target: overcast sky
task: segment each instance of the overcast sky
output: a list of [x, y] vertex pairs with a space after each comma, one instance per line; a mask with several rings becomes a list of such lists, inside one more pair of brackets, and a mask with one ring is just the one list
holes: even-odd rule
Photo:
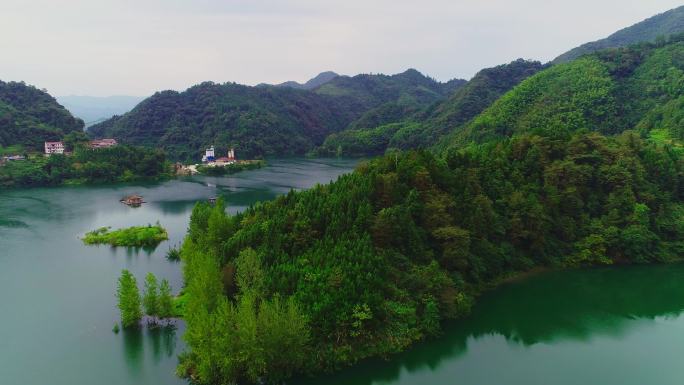
[[482, 68], [505, 63], [520, 57], [546, 61], [582, 43], [602, 38], [617, 30], [682, 4], [680, 0], [354, 0], [1, 0], [0, 5], [0, 80], [23, 80], [56, 95], [148, 95], [163, 89], [183, 89], [205, 80], [220, 82], [233, 81], [244, 84], [273, 83], [289, 80], [304, 81], [322, 71], [332, 70], [342, 74], [373, 73], [393, 74], [412, 67], [443, 82], [452, 78], [469, 78]]

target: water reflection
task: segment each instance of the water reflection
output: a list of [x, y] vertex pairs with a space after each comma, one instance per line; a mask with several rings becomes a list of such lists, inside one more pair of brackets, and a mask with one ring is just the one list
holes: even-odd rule
[[490, 336], [503, 336], [507, 342], [520, 348], [508, 349], [505, 345], [489, 346], [488, 356], [500, 358], [506, 354], [526, 354], [520, 350], [542, 343], [553, 346], [572, 341], [590, 343], [595, 337], [604, 336], [620, 337], [630, 333], [632, 329], [649, 322], [653, 325], [656, 317], [678, 317], [684, 309], [684, 265], [658, 266], [584, 270], [548, 273], [519, 283], [508, 284], [480, 298], [470, 317], [444, 326], [447, 331], [441, 338], [420, 344], [409, 351], [394, 357], [389, 361], [370, 360], [335, 375], [310, 379], [298, 379], [291, 382], [298, 384], [355, 384], [396, 383], [402, 372], [414, 372], [425, 369], [432, 371], [444, 370], [470, 353], [468, 349]]
[[143, 362], [142, 363], [143, 345], [143, 337], [142, 328], [129, 328], [123, 329], [121, 333], [122, 335], [124, 347], [123, 351], [125, 361], [129, 370], [132, 374], [136, 374], [140, 372]]

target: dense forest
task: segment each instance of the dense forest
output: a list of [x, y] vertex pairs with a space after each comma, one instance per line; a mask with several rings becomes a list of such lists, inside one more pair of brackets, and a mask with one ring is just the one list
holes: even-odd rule
[[555, 64], [568, 62], [590, 53], [610, 48], [619, 48], [643, 42], [654, 42], [667, 36], [684, 32], [684, 5], [650, 18], [631, 26], [618, 31], [606, 38], [593, 42], [586, 43], [567, 52], [554, 59], [553, 63]]
[[681, 146], [684, 42], [677, 36], [668, 41], [603, 52], [543, 70], [509, 91], [462, 130], [431, 151], [394, 152], [369, 162], [334, 182], [256, 205], [237, 215], [227, 215], [221, 201], [214, 207], [202, 202], [195, 207], [181, 253], [184, 266], [188, 352], [181, 359], [179, 373], [201, 384], [247, 382], [275, 383], [294, 374], [333, 370], [371, 356], [385, 356], [403, 350], [416, 341], [440, 334], [441, 322], [467, 314], [478, 293], [505, 278], [536, 268], [667, 262], [680, 260], [684, 247], [684, 151]]
[[337, 76], [312, 91], [295, 89], [288, 87], [265, 86], [251, 87], [234, 84], [202, 83], [183, 92], [168, 91], [160, 92], [142, 102], [130, 112], [91, 127], [88, 132], [94, 137], [115, 137], [119, 142], [163, 148], [173, 158], [183, 160], [197, 160], [203, 147], [213, 144], [220, 147], [235, 147], [239, 157], [248, 158], [276, 154], [280, 155], [303, 154], [320, 145], [329, 134], [340, 131], [368, 111], [388, 103], [425, 106], [442, 99], [461, 85], [463, 81], [439, 83], [413, 70], [391, 76], [379, 75]]
[[452, 132], [446, 142], [450, 144], [464, 145], [473, 141], [482, 142], [525, 132], [555, 134], [562, 130], [570, 131], [586, 128], [608, 134], [614, 134], [629, 129], [638, 129], [645, 133], [661, 128], [675, 139], [684, 140], [684, 119], [680, 108], [684, 102], [684, 34], [671, 36], [669, 41], [604, 51], [581, 58], [573, 62], [554, 66], [526, 80], [501, 98], [463, 129]]
[[84, 125], [83, 121], [75, 118], [51, 96], [46, 92], [21, 82], [6, 82], [0, 81], [0, 146], [4, 147], [20, 145], [27, 150], [42, 150], [44, 141], [58, 140], [68, 133], [82, 130]]
[[539, 266], [573, 266], [620, 263], [664, 262], [680, 258], [684, 247], [683, 169], [681, 154], [670, 146], [652, 143], [631, 131], [613, 138], [582, 130], [576, 134], [551, 137], [529, 134], [489, 144], [451, 150], [441, 157], [425, 152], [392, 154], [373, 161], [332, 184], [285, 196], [229, 217], [221, 205], [199, 204], [193, 212], [189, 232], [182, 249], [187, 297], [186, 338], [191, 351], [183, 357], [180, 372], [200, 383], [230, 383], [237, 380], [276, 382], [294, 373], [335, 369], [370, 356], [383, 356], [400, 351], [415, 341], [439, 334], [441, 321], [467, 314], [477, 292], [501, 278]]
[[415, 106], [404, 106], [390, 104], [368, 112], [342, 132], [331, 134], [314, 153], [321, 155], [375, 155], [384, 153], [388, 149], [407, 149], [426, 148], [435, 144], [446, 134], [452, 132], [471, 120], [504, 94], [523, 80], [541, 70], [543, 66], [538, 62], [519, 59], [509, 64], [482, 70], [463, 86], [456, 90], [448, 99], [433, 104], [427, 108], [420, 109]]
[[11, 161], [0, 167], [0, 187], [19, 187], [52, 186], [63, 184], [125, 182], [163, 178], [171, 175], [171, 166], [162, 150], [125, 146], [119, 146], [107, 148], [93, 149], [77, 146], [72, 156], [54, 154], [48, 157], [36, 156], [24, 161]]

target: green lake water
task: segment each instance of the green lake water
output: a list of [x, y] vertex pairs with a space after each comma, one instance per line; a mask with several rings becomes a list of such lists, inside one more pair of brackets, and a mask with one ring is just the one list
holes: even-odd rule
[[[224, 196], [231, 212], [241, 210], [253, 202], [272, 198], [287, 191], [326, 182], [353, 168], [355, 160], [271, 160], [269, 167], [220, 178], [193, 178], [148, 185], [125, 185], [0, 191], [0, 385], [186, 384], [173, 375], [178, 355], [184, 348], [182, 322], [175, 329], [114, 333], [110, 330], [118, 317], [114, 295], [116, 280], [122, 268], [130, 269], [141, 281], [147, 271], [170, 280], [176, 293], [182, 284], [180, 265], [164, 259], [168, 247], [181, 241], [194, 203], [218, 195]], [[447, 324], [443, 335], [387, 360], [370, 360], [332, 375], [290, 380], [294, 385], [389, 384], [421, 385], [440, 384], [467, 385], [509, 384], [520, 385], [561, 384], [678, 385], [684, 383], [684, 264], [565, 271], [546, 273], [504, 285], [480, 298], [469, 318]], [[169, 230], [170, 239], [153, 251], [84, 246], [77, 237], [100, 226], [124, 227], [159, 222]], [[131, 192], [143, 195], [148, 203], [139, 208], [128, 208], [117, 201]]]

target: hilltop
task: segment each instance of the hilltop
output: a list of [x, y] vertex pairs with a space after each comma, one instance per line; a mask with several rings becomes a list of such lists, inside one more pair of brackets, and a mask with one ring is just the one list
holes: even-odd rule
[[443, 136], [451, 132], [472, 119], [490, 105], [499, 97], [523, 80], [544, 68], [541, 63], [519, 59], [508, 64], [482, 70], [469, 81], [463, 83], [446, 99], [433, 104], [426, 108], [420, 109], [392, 104], [384, 106], [380, 109], [373, 110], [343, 131], [329, 136], [321, 147], [316, 150], [319, 154], [333, 155], [337, 154], [356, 155], [364, 155], [383, 154], [388, 148], [402, 149], [426, 148], [436, 143]]
[[553, 60], [554, 64], [569, 62], [583, 55], [609, 48], [619, 48], [643, 42], [654, 42], [659, 38], [665, 38], [669, 35], [676, 34], [684, 32], [684, 6], [682, 6], [649, 18], [632, 26], [628, 27], [616, 32], [608, 37], [597, 41], [586, 43], [563, 54]]
[[5, 146], [19, 145], [28, 150], [42, 150], [44, 141], [58, 140], [68, 133], [82, 130], [84, 125], [83, 121], [74, 117], [50, 95], [45, 91], [21, 82], [6, 82], [0, 81], [0, 146]]
[[[302, 84], [295, 81], [289, 81], [279, 84], [275, 85], [275, 87], [288, 87], [297, 89], [312, 90], [324, 84], [329, 82], [340, 75], [334, 72], [330, 71], [326, 71], [319, 74], [315, 77]], [[265, 83], [261, 85], [267, 86]]]
[[168, 91], [159, 92], [142, 102], [131, 111], [89, 128], [89, 133], [96, 137], [115, 137], [119, 142], [164, 148], [173, 159], [196, 159], [203, 147], [212, 144], [222, 147], [235, 147], [241, 157], [304, 154], [322, 143], [328, 135], [342, 130], [369, 111], [389, 103], [395, 103], [405, 106], [423, 107], [445, 98], [464, 82], [458, 81], [439, 83], [413, 69], [397, 75], [360, 75], [353, 77], [339, 76], [310, 91], [287, 87], [245, 86], [232, 83], [220, 84], [205, 82], [182, 92]]

